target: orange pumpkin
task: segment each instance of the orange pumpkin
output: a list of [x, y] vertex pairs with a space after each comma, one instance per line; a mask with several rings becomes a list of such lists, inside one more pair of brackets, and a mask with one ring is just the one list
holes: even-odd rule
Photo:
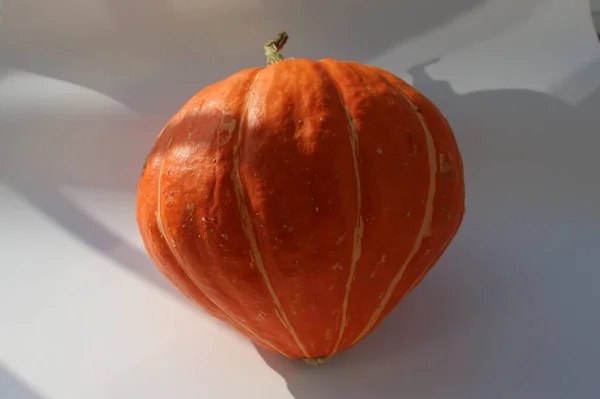
[[226, 322], [265, 348], [316, 364], [362, 340], [420, 282], [448, 246], [460, 227], [464, 211], [464, 187], [462, 159], [450, 126], [435, 105], [403, 80], [381, 69], [352, 62], [333, 60], [284, 59], [279, 52], [288, 36], [284, 33], [265, 45], [267, 67], [245, 69], [200, 91], [181, 108], [162, 130], [146, 162], [139, 182], [137, 216], [144, 245], [160, 271], [182, 292], [213, 315]]

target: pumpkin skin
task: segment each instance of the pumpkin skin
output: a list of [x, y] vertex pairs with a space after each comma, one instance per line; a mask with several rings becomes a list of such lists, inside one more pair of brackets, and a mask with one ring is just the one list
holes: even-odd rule
[[388, 313], [424, 278], [457, 233], [464, 214], [464, 182], [461, 155], [449, 124], [434, 104], [406, 82], [384, 70], [354, 62], [334, 60], [285, 59], [260, 68], [245, 69], [196, 93], [169, 121], [159, 135], [145, 163], [138, 187], [137, 219], [145, 248], [160, 271], [184, 294], [214, 316], [226, 322], [259, 345], [292, 358], [303, 358], [318, 364], [330, 356], [354, 345], [376, 328]]

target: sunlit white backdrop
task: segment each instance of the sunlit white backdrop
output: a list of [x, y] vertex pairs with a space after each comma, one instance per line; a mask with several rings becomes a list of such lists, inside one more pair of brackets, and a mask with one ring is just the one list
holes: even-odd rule
[[[3, 3], [0, 25], [0, 399], [294, 398], [298, 399], [427, 398], [597, 399], [600, 395], [599, 360], [600, 246], [600, 184], [597, 153], [600, 146], [600, 49], [588, 0], [348, 0], [344, 1], [238, 0], [8, 0]], [[431, 274], [365, 341], [319, 368], [311, 368], [261, 350], [192, 306], [159, 275], [144, 252], [135, 222], [135, 191], [141, 165], [160, 128], [177, 108], [200, 88], [239, 69], [264, 64], [262, 43], [284, 28], [291, 34], [285, 56], [316, 58], [332, 57], [379, 65], [408, 80], [438, 104], [453, 126], [464, 158], [468, 211], [458, 236]]]

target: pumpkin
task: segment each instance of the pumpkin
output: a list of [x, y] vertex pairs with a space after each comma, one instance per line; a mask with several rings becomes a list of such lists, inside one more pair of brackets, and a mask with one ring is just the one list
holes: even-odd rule
[[420, 282], [443, 253], [459, 229], [464, 214], [464, 187], [462, 159], [451, 128], [436, 106], [413, 87], [387, 71], [355, 62], [335, 60], [284, 59], [279, 52], [289, 37], [284, 33], [264, 46], [268, 66], [242, 70], [197, 92], [172, 118], [161, 131], [145, 163], [138, 187], [137, 218], [144, 245], [159, 270], [187, 297], [264, 348], [318, 365], [333, 355], [356, 344], [376, 328], [390, 311]]

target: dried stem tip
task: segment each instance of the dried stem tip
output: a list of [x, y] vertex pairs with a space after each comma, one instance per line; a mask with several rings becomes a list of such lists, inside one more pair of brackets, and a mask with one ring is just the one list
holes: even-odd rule
[[268, 41], [264, 46], [265, 55], [267, 60], [267, 64], [270, 64], [281, 61], [284, 59], [280, 52], [287, 42], [289, 38], [288, 34], [284, 31], [279, 33], [276, 39]]

